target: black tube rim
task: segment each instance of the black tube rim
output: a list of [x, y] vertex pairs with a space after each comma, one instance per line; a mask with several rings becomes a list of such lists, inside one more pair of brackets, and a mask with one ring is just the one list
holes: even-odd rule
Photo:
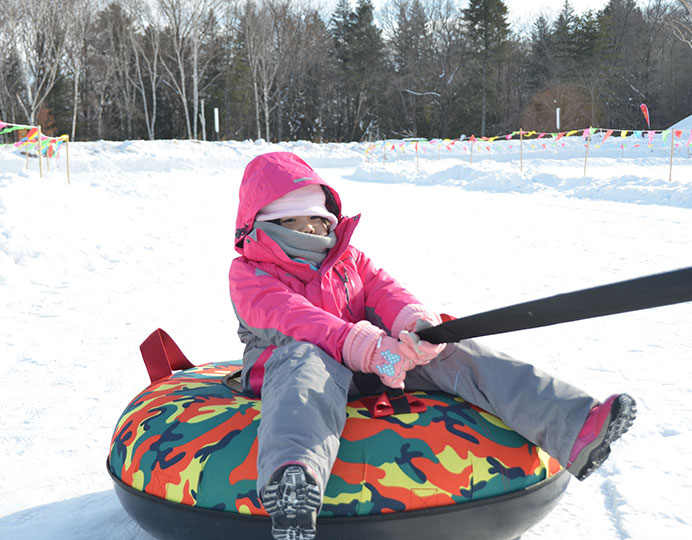
[[[560, 486], [554, 486], [562, 493], [566, 488], [569, 478], [569, 473], [565, 468], [552, 476], [525, 488], [512, 492], [483, 499], [450, 505], [429, 508], [362, 516], [327, 516], [318, 518], [318, 523], [331, 524], [349, 523], [354, 525], [360, 523], [396, 521], [401, 519], [422, 518], [466, 511], [476, 510], [481, 507], [499, 504], [530, 495], [556, 483], [565, 484]], [[188, 505], [161, 498], [136, 489], [128, 485], [115, 475], [111, 469], [109, 459], [107, 459], [107, 470], [116, 486], [130, 495], [182, 512], [192, 512], [201, 516], [206, 514], [209, 518], [262, 522], [270, 522], [270, 517], [244, 514]]]

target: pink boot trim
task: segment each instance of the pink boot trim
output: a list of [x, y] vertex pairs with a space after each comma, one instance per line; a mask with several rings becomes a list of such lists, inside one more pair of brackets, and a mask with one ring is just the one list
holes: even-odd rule
[[616, 394], [611, 396], [603, 403], [593, 408], [590, 412], [571, 450], [567, 469], [581, 481], [595, 470], [606, 460], [610, 453], [610, 444], [616, 440], [630, 428], [636, 415], [636, 404], [633, 398], [626, 394]]

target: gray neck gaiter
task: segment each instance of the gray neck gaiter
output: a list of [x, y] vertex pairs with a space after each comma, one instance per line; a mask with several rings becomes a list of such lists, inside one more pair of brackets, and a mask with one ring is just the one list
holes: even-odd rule
[[276, 242], [290, 258], [299, 262], [305, 262], [318, 269], [326, 257], [330, 249], [334, 247], [336, 243], [336, 236], [332, 230], [327, 236], [322, 236], [304, 233], [292, 230], [277, 224], [266, 221], [256, 221], [254, 227], [255, 229], [264, 231], [270, 238]]

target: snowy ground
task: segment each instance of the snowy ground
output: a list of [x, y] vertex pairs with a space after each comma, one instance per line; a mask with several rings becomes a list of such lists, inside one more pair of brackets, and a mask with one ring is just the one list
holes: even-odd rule
[[[653, 147], [592, 146], [585, 177], [583, 141], [575, 137], [564, 147], [525, 149], [521, 172], [517, 147], [490, 154], [475, 149], [472, 163], [461, 145], [439, 151], [432, 145], [417, 155], [409, 148], [364, 156], [367, 145], [162, 142], [95, 142], [70, 145], [71, 185], [66, 182], [64, 155], [41, 180], [34, 159], [26, 171], [24, 158], [0, 147], [0, 346], [2, 431], [0, 437], [0, 539], [150, 539], [124, 512], [113, 493], [105, 463], [113, 427], [124, 407], [149, 381], [137, 350], [140, 342], [158, 326], [168, 331], [195, 364], [241, 358], [227, 287], [238, 187], [244, 165], [259, 152], [281, 149], [297, 152], [341, 192], [345, 214], [364, 214], [353, 241], [432, 308], [460, 316], [559, 293], [692, 265], [692, 159], [684, 145], [676, 149], [672, 178], [669, 182], [669, 147], [657, 140]], [[692, 442], [692, 303], [484, 338], [490, 345], [530, 361], [602, 398], [616, 391], [627, 391], [638, 399], [639, 416], [633, 428], [614, 449], [613, 457], [586, 482], [572, 481], [558, 507], [523, 539], [689, 539], [692, 534], [692, 461], [688, 458]]]

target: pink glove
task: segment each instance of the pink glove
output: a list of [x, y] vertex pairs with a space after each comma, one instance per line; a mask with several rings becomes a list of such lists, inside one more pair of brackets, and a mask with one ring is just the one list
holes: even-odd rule
[[399, 312], [392, 325], [392, 335], [398, 336], [402, 330], [410, 332], [415, 331], [419, 320], [426, 322], [430, 326], [434, 326], [439, 325], [442, 321], [439, 315], [428, 310], [423, 306], [419, 304], [408, 304]]
[[406, 372], [416, 366], [414, 359], [416, 353], [401, 342], [386, 335], [385, 332], [366, 321], [357, 322], [347, 336], [342, 350], [344, 362], [351, 370], [367, 373], [374, 373], [378, 375], [383, 383], [390, 387], [403, 389]]
[[[441, 353], [446, 344], [433, 344], [420, 339], [417, 334], [403, 330], [399, 334], [399, 339], [408, 356], [411, 357], [415, 365], [420, 365], [427, 364]], [[419, 330], [424, 327], [429, 326], [424, 323], [417, 325], [416, 330]], [[423, 322], [421, 319], [419, 323]]]

